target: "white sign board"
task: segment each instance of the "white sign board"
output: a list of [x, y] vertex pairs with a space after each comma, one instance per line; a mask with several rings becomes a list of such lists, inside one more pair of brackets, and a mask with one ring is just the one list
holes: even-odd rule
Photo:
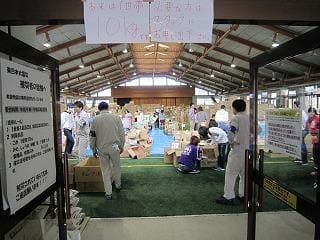
[[271, 109], [266, 111], [266, 139], [265, 143], [267, 148], [277, 153], [282, 153], [286, 154], [295, 158], [301, 159], [302, 128], [301, 127], [301, 113], [299, 110], [287, 109]]
[[213, 11], [213, 0], [161, 0], [155, 0], [151, 5], [151, 41], [165, 42], [210, 43], [212, 42], [212, 34], [214, 14]]
[[84, 3], [84, 13], [86, 36], [86, 44], [109, 43], [126, 43], [145, 42], [149, 42], [149, 4], [144, 2], [141, 0], [128, 0], [124, 1], [114, 0], [86, 0]]
[[214, 0], [157, 0], [151, 1], [151, 4], [142, 0], [126, 0], [122, 1], [116, 0], [86, 0], [84, 3], [84, 18], [87, 44], [114, 43], [146, 43], [151, 41], [164, 42], [181, 42], [212, 43], [212, 34], [214, 15]]
[[4, 160], [2, 164], [1, 180], [4, 197], [7, 201], [5, 205], [9, 206], [11, 214], [13, 214], [43, 192], [49, 187], [56, 182], [56, 169], [55, 164], [53, 126], [51, 102], [50, 80], [48, 75], [28, 67], [2, 59], [0, 59], [1, 70], [0, 74], [2, 101], [2, 119], [4, 151]]

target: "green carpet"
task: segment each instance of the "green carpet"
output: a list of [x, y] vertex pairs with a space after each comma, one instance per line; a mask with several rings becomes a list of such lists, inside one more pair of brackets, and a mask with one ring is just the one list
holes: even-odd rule
[[[200, 174], [196, 175], [181, 174], [176, 172], [172, 165], [167, 165], [163, 164], [162, 158], [151, 158], [139, 160], [127, 159], [122, 159], [122, 184], [123, 190], [119, 193], [113, 193], [113, 200], [106, 200], [103, 193], [79, 193], [80, 200], [79, 205], [88, 216], [100, 218], [125, 217], [139, 217], [188, 215], [228, 213], [240, 213], [244, 210], [241, 205], [233, 206], [225, 206], [216, 204], [213, 200], [223, 194], [224, 177], [224, 173], [214, 171], [210, 169], [203, 169]], [[274, 176], [278, 175], [285, 176], [284, 180], [295, 186], [296, 189], [305, 192], [310, 195], [315, 196], [315, 192], [309, 185], [309, 181], [304, 174], [308, 175], [310, 169], [299, 167], [285, 159], [275, 159], [272, 164], [267, 163], [265, 168], [267, 172], [274, 173]], [[270, 194], [264, 193], [264, 211], [285, 210], [289, 208], [274, 198]], [[300, 184], [296, 184], [298, 180]]]

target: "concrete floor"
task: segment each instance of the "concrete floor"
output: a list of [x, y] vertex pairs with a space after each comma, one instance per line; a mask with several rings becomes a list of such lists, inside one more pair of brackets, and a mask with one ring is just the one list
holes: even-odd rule
[[[230, 240], [246, 240], [247, 218], [247, 214], [230, 214], [228, 215], [211, 215], [189, 216], [154, 217], [146, 218], [129, 218], [107, 219], [91, 219], [82, 234], [82, 240], [100, 240], [104, 239], [113, 240], [173, 240]], [[270, 212], [266, 213], [257, 213], [257, 229], [256, 240], [263, 240], [278, 239], [281, 240], [313, 240], [314, 229], [314, 225], [300, 215], [294, 212]]]

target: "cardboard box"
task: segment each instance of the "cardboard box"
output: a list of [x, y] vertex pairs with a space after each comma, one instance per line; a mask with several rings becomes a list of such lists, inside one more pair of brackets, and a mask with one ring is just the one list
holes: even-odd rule
[[167, 164], [171, 164], [173, 163], [174, 153], [176, 152], [169, 147], [166, 147], [164, 150], [164, 163]]
[[203, 156], [207, 158], [208, 159], [213, 160], [217, 160], [218, 154], [219, 156], [218, 146], [216, 145], [204, 145], [206, 146], [201, 146], [201, 149], [203, 153]]
[[102, 176], [100, 166], [100, 162], [98, 158], [90, 157], [83, 160], [76, 165], [74, 169], [75, 169], [75, 182], [102, 182]]
[[146, 149], [142, 146], [135, 146], [131, 147], [128, 151], [131, 158], [136, 158], [138, 159], [145, 158], [147, 155]]

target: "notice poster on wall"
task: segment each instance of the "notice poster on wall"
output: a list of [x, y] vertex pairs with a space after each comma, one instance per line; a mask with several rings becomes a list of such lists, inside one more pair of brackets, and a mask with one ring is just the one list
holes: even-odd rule
[[149, 0], [126, 0], [122, 1], [110, 0], [86, 0], [84, 3], [84, 18], [86, 34], [86, 44], [92, 44], [115, 43], [146, 43], [152, 41], [161, 42], [212, 43], [212, 33], [214, 17], [214, 0]]
[[301, 157], [302, 127], [301, 129], [301, 113], [299, 110], [291, 109], [271, 109], [266, 111], [266, 139], [265, 144], [268, 149], [276, 153], [283, 153], [295, 158], [300, 159]]
[[174, 0], [170, 1], [166, 0], [155, 0], [151, 5], [151, 41], [165, 42], [208, 43], [212, 43], [212, 34], [214, 14], [213, 9], [213, 0]]
[[52, 117], [50, 82], [49, 76], [41, 72], [7, 60], [0, 59], [1, 70], [0, 74], [2, 102], [1, 108], [2, 118], [3, 147], [4, 159], [1, 163], [1, 183], [3, 198], [7, 202], [3, 205], [10, 207], [10, 213], [13, 214], [39, 195], [56, 182], [56, 173], [54, 147], [53, 122]]
[[84, 13], [86, 37], [86, 44], [111, 43], [122, 43], [149, 42], [149, 4], [140, 0], [128, 0], [124, 1], [114, 0], [86, 0], [84, 3]]

